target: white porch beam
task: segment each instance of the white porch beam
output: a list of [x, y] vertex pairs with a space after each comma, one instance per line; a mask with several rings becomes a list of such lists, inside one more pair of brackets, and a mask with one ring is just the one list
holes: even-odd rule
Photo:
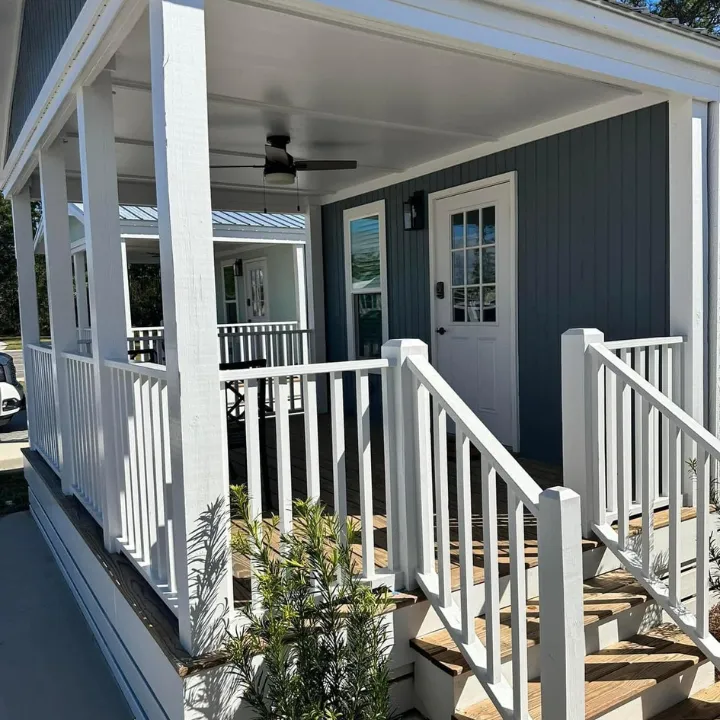
[[89, 327], [89, 313], [87, 283], [86, 260], [86, 251], [79, 251], [72, 255], [75, 283], [77, 320], [78, 328], [83, 331]]
[[[29, 354], [26, 348], [27, 344], [37, 344], [40, 339], [34, 247], [34, 235], [32, 225], [31, 203], [29, 190], [27, 187], [11, 198], [16, 261], [18, 278], [18, 292], [23, 356], [27, 376], [30, 372]], [[33, 446], [33, 428], [32, 403], [27, 403], [27, 421], [31, 446]], [[33, 388], [31, 392], [37, 391]]]
[[104, 363], [105, 359], [127, 359], [123, 283], [118, 270], [122, 262], [118, 211], [117, 178], [113, 125], [113, 104], [110, 77], [107, 71], [100, 74], [92, 85], [81, 88], [77, 94], [77, 108], [85, 233], [85, 246], [87, 258], [92, 345], [94, 361], [94, 379], [100, 463], [105, 481], [103, 524], [105, 546], [110, 551], [115, 551], [122, 531], [120, 504], [120, 481], [114, 441], [117, 431], [113, 415], [111, 373]]
[[233, 606], [232, 579], [230, 570], [227, 467], [224, 418], [220, 411], [219, 352], [217, 338], [209, 163], [204, 0], [150, 0], [150, 37], [153, 125], [165, 335], [176, 564], [179, 608], [178, 613], [180, 639], [184, 647], [194, 655], [215, 647], [223, 640], [225, 615]]
[[45, 226], [45, 251], [52, 349], [52, 361], [55, 384], [56, 419], [58, 423], [60, 468], [62, 489], [67, 494], [71, 494], [74, 481], [70, 439], [70, 408], [67, 369], [62, 352], [74, 352], [78, 349], [68, 220], [65, 158], [62, 143], [57, 142], [40, 152], [40, 171], [42, 203]]

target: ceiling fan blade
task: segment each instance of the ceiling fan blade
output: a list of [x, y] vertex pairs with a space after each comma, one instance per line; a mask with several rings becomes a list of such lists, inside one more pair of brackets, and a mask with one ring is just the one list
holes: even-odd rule
[[209, 169], [226, 169], [247, 168], [263, 168], [265, 165], [211, 165]]
[[305, 161], [296, 161], [295, 166], [297, 170], [308, 171], [337, 170], [352, 170], [357, 169], [358, 164], [357, 161], [330, 160], [324, 161], [303, 160]]

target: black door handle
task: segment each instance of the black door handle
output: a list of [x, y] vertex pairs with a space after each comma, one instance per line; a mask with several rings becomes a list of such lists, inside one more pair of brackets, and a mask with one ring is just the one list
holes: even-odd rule
[[441, 335], [443, 335], [447, 332], [445, 328], [444, 327], [440, 327], [436, 329], [436, 332]]

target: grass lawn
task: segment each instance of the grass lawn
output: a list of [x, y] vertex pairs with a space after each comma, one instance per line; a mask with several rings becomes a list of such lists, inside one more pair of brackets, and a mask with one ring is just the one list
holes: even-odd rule
[[[0, 342], [6, 343], [6, 350], [22, 350], [22, 342], [20, 336], [5, 336], [0, 338]], [[46, 343], [50, 343], [50, 338], [48, 337], [41, 338], [41, 342]]]
[[9, 471], [0, 471], [0, 517], [15, 512], [28, 509], [28, 487], [22, 470], [11, 470]]

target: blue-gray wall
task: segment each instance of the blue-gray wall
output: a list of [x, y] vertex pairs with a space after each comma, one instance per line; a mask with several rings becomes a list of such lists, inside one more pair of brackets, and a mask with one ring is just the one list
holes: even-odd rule
[[86, 0], [25, 0], [23, 12], [22, 26], [8, 137], [8, 155], [12, 148], [61, 48]]
[[414, 337], [430, 342], [429, 250], [427, 230], [406, 232], [402, 228], [402, 202], [417, 190], [428, 193], [514, 170], [518, 181], [518, 330], [520, 430], [521, 455], [551, 462], [561, 461], [560, 336], [568, 327], [598, 327], [611, 339], [666, 335], [669, 331], [668, 212], [668, 112], [666, 103], [559, 134], [324, 207], [322, 211], [328, 360], [345, 360], [347, 352], [344, 282], [343, 209], [382, 199], [386, 200], [389, 327], [391, 337]]

